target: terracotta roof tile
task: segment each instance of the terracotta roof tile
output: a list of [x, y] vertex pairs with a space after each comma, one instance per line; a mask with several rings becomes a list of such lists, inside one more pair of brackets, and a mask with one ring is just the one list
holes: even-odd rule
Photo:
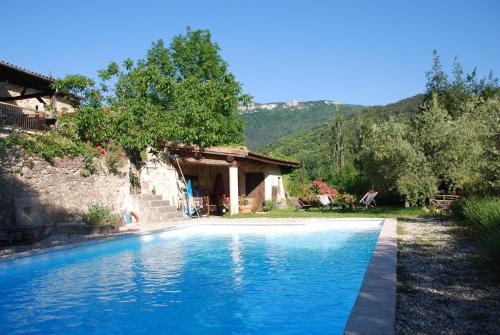
[[28, 70], [19, 66], [13, 64], [2, 60], [0, 60], [0, 65], [2, 65], [18, 71], [20, 71], [32, 76], [37, 77], [37, 78], [49, 81], [53, 81], [56, 79], [50, 76], [46, 76], [30, 70]]

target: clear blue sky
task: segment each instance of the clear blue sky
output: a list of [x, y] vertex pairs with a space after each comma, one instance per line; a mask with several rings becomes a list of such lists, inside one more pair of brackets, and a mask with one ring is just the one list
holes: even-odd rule
[[282, 101], [292, 98], [300, 100], [336, 99], [344, 102], [366, 104], [385, 104], [421, 92], [425, 85], [425, 73], [431, 66], [432, 49], [438, 49], [446, 70], [451, 70], [453, 57], [458, 56], [465, 70], [470, 71], [475, 65], [483, 76], [490, 70], [500, 76], [500, 0], [455, 1], [272, 1], [237, 0], [191, 1], [109, 1], [99, 0], [71, 1], [65, 0], [43, 1], [2, 0], [0, 27], [0, 58], [35, 71], [59, 77], [73, 72], [93, 76], [110, 61], [142, 57], [152, 41], [162, 38], [168, 42], [175, 35], [184, 32], [186, 27], [209, 29], [222, 50], [222, 54], [246, 92], [254, 96], [256, 102]]

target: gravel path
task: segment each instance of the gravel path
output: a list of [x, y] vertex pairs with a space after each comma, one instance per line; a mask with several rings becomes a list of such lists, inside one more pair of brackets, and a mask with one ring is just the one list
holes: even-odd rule
[[477, 248], [467, 236], [466, 231], [452, 222], [435, 219], [398, 220], [398, 286], [396, 320], [396, 334], [500, 334], [500, 278], [480, 256]]

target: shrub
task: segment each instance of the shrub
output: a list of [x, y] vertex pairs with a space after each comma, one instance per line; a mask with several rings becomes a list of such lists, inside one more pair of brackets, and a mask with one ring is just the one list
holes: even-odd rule
[[277, 208], [277, 202], [274, 200], [265, 200], [262, 207], [262, 211], [267, 212], [271, 211]]
[[107, 168], [110, 173], [116, 174], [120, 171], [118, 170], [123, 167], [124, 153], [123, 149], [120, 145], [115, 145], [111, 143], [108, 147], [108, 150], [104, 150], [104, 154]]
[[330, 188], [326, 183], [320, 180], [316, 180], [312, 182], [311, 183], [307, 192], [308, 193], [317, 195], [322, 194], [326, 194], [330, 195], [333, 199], [338, 199], [339, 195], [338, 191], [334, 188]]
[[18, 146], [28, 152], [37, 154], [41, 156], [50, 163], [54, 157], [68, 157], [73, 158], [82, 155], [85, 151], [84, 145], [80, 142], [74, 142], [54, 131], [41, 134], [30, 136], [26, 134], [17, 132], [10, 134], [7, 143], [11, 146]]
[[[500, 197], [496, 197], [492, 198], [473, 198], [465, 200], [463, 204], [462, 211], [459, 215], [463, 216], [466, 222], [472, 229], [480, 245], [487, 255], [490, 257], [500, 266]], [[460, 209], [461, 204], [457, 203], [455, 210]]]
[[461, 220], [465, 219], [465, 215], [466, 201], [463, 197], [453, 201], [450, 206], [450, 215], [455, 218]]
[[119, 219], [117, 215], [113, 213], [112, 209], [106, 206], [97, 203], [89, 205], [87, 213], [82, 216], [83, 222], [88, 225], [97, 225], [108, 224], [119, 225]]

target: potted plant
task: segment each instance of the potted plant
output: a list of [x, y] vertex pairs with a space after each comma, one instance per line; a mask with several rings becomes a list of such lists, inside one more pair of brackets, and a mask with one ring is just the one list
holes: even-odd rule
[[230, 206], [230, 198], [224, 194], [223, 193], [220, 199], [220, 202], [222, 206], [221, 207], [221, 212], [224, 214], [229, 210]]
[[244, 197], [242, 197], [239, 204], [239, 212], [242, 213], [251, 213], [253, 208], [253, 206], [249, 201], [249, 200]]

